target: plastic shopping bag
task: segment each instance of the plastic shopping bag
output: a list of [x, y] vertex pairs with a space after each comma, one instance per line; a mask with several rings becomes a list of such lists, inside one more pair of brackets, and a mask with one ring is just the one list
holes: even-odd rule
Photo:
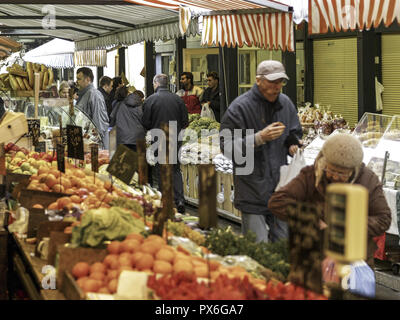
[[361, 260], [356, 262], [351, 265], [351, 271], [348, 282], [349, 290], [351, 292], [363, 296], [371, 298], [375, 298], [375, 290], [376, 286], [375, 281], [375, 274], [373, 270], [369, 267], [365, 261]]
[[213, 120], [215, 120], [215, 116], [213, 110], [210, 108], [209, 103], [204, 103], [202, 106], [201, 113], [201, 117], [204, 117], [209, 118]]
[[306, 164], [302, 150], [298, 149], [297, 153], [294, 156], [290, 164], [288, 165], [281, 166], [280, 171], [280, 179], [275, 191], [289, 183], [290, 181], [298, 175], [302, 168], [306, 166]]

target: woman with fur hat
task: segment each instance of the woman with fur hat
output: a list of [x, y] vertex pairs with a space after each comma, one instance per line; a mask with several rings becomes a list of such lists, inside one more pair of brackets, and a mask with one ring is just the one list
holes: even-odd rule
[[[286, 221], [286, 207], [289, 203], [302, 202], [308, 202], [323, 206], [325, 202], [325, 194], [327, 185], [331, 183], [345, 183], [358, 184], [367, 188], [369, 194], [368, 205], [368, 226], [367, 263], [373, 270], [374, 264], [374, 253], [377, 247], [372, 238], [381, 235], [390, 227], [391, 221], [391, 213], [389, 208], [379, 179], [374, 172], [367, 168], [363, 162], [363, 152], [361, 144], [358, 139], [349, 134], [339, 133], [330, 136], [324, 144], [313, 165], [303, 168], [297, 177], [285, 186], [275, 192], [271, 197], [268, 204], [270, 211], [281, 219]], [[322, 217], [320, 224], [322, 229], [327, 226]]]

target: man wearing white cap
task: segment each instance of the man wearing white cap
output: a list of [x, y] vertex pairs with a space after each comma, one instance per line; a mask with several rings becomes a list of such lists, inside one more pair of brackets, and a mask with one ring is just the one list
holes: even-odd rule
[[[288, 231], [286, 223], [275, 216], [268, 210], [268, 200], [279, 182], [281, 166], [287, 164], [287, 155], [293, 156], [296, 152], [299, 145], [299, 140], [302, 136], [302, 129], [297, 114], [297, 110], [290, 98], [280, 91], [289, 79], [281, 62], [272, 60], [261, 61], [257, 68], [256, 82], [250, 90], [238, 97], [230, 104], [221, 121], [220, 146], [226, 156], [232, 159], [234, 167], [234, 205], [242, 214], [242, 232], [254, 231], [257, 241], [272, 242], [288, 237]], [[239, 174], [240, 162], [228, 151], [243, 148], [254, 145], [254, 167], [251, 173], [246, 175]], [[234, 135], [234, 139], [227, 139], [222, 132], [229, 129], [233, 134], [235, 129], [242, 129], [242, 136]], [[246, 159], [250, 159], [252, 155], [246, 154]], [[246, 129], [252, 129], [251, 135]]]

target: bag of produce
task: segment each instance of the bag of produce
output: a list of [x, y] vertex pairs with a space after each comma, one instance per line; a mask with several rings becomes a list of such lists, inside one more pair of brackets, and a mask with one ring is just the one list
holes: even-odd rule
[[204, 117], [209, 118], [213, 120], [215, 120], [215, 116], [213, 110], [210, 108], [209, 103], [205, 103], [202, 105], [201, 116], [202, 117]]

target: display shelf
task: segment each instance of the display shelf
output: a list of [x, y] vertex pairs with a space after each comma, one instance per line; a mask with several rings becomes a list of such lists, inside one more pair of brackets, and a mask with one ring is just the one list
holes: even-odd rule
[[[241, 224], [241, 218], [227, 211], [220, 208], [217, 208], [217, 214], [224, 218], [225, 218], [239, 224]], [[188, 197], [185, 196], [185, 200], [187, 203], [196, 207], [198, 207], [199, 203], [199, 200]]]

